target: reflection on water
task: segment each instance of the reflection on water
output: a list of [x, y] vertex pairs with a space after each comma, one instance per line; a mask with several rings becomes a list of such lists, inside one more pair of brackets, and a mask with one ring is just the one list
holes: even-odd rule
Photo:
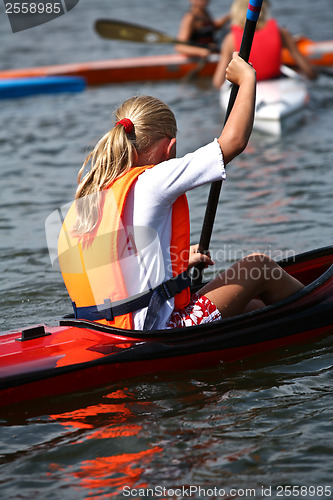
[[[119, 495], [124, 487], [133, 488], [145, 488], [149, 485], [141, 480], [142, 474], [149, 466], [154, 455], [162, 452], [164, 447], [156, 446], [150, 446], [145, 442], [140, 443], [139, 434], [142, 430], [142, 426], [131, 422], [135, 417], [128, 403], [119, 403], [123, 398], [126, 402], [128, 395], [123, 389], [105, 395], [105, 399], [117, 400], [117, 404], [107, 403], [94, 405], [57, 415], [53, 414], [50, 418], [65, 427], [67, 432], [71, 435], [71, 445], [83, 445], [83, 447], [90, 447], [89, 440], [94, 440], [93, 447], [101, 451], [105, 450], [105, 454], [70, 465], [54, 462], [50, 463], [47, 476], [56, 482], [59, 477], [70, 483], [87, 490], [87, 495], [91, 498], [103, 491], [109, 491], [110, 497]], [[135, 444], [131, 439], [134, 435], [138, 438]], [[146, 406], [148, 412], [150, 404], [146, 403], [140, 407]], [[73, 435], [76, 431], [79, 431], [74, 440]], [[122, 451], [127, 449], [131, 450], [127, 454]]]
[[256, 358], [218, 369], [148, 377], [115, 387], [79, 395], [69, 395], [15, 409], [1, 420], [0, 437], [3, 444], [1, 462], [3, 466], [2, 488], [6, 498], [16, 498], [10, 493], [17, 490], [16, 477], [28, 496], [36, 489], [42, 493], [40, 498], [59, 498], [59, 487], [66, 492], [66, 498], [123, 498], [123, 488], [177, 488], [190, 485], [226, 488], [254, 488], [281, 484], [281, 478], [291, 475], [297, 484], [309, 484], [308, 474], [314, 463], [320, 464], [311, 478], [311, 484], [323, 484], [328, 478], [333, 449], [326, 440], [331, 428], [327, 404], [331, 397], [332, 375], [332, 344], [328, 338], [313, 345], [290, 347]]

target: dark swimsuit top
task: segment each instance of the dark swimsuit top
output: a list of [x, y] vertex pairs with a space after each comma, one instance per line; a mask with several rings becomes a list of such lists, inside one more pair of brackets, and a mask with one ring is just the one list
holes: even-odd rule
[[[202, 26], [200, 28], [193, 31], [190, 41], [193, 42], [203, 44], [208, 44], [215, 43], [214, 33], [215, 31], [215, 27], [213, 23], [213, 22], [208, 20], [204, 22]], [[196, 18], [200, 20], [202, 19], [200, 18]]]

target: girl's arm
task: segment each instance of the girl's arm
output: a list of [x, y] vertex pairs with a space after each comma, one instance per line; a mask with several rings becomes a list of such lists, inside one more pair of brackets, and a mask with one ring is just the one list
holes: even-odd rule
[[[194, 29], [194, 19], [192, 14], [189, 12], [184, 15], [184, 16], [181, 22], [177, 38], [180, 41], [189, 42]], [[208, 48], [182, 45], [176, 45], [175, 48], [176, 51], [190, 57], [207, 57], [211, 52]]]
[[218, 140], [224, 157], [224, 164], [227, 165], [234, 157], [238, 155], [245, 149], [252, 131], [255, 107], [256, 83], [256, 73], [252, 66], [247, 63], [235, 52], [232, 59], [227, 68], [226, 73], [226, 77], [230, 82], [239, 85], [239, 90], [233, 108]]
[[220, 29], [227, 24], [230, 20], [230, 13], [226, 14], [220, 18], [214, 20], [214, 25], [216, 29]]
[[280, 28], [280, 34], [282, 42], [283, 47], [287, 48], [294, 59], [298, 67], [302, 73], [310, 79], [317, 79], [317, 74], [314, 68], [308, 60], [299, 50], [292, 36], [288, 30], [284, 28]]
[[220, 88], [225, 81], [225, 77], [226, 69], [229, 63], [232, 58], [233, 50], [234, 52], [233, 38], [230, 32], [224, 39], [221, 48], [220, 54], [220, 58], [213, 76], [213, 86], [216, 88]]

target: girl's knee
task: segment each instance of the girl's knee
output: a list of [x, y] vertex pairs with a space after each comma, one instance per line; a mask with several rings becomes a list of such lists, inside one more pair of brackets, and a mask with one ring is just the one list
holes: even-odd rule
[[258, 265], [263, 264], [267, 264], [274, 263], [274, 262], [270, 257], [265, 254], [261, 253], [252, 253], [248, 255], [242, 260], [251, 264], [256, 264]]
[[283, 270], [275, 261], [265, 254], [259, 253], [252, 253], [243, 259], [246, 268], [247, 268], [251, 278], [266, 281], [270, 279], [280, 279], [283, 273]]

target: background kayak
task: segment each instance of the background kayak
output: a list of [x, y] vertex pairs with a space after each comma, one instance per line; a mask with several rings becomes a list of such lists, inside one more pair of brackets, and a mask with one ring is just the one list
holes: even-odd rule
[[217, 64], [218, 56], [212, 55], [203, 67], [198, 66], [198, 61], [189, 59], [182, 55], [174, 53], [174, 54], [157, 55], [129, 58], [116, 59], [48, 66], [29, 68], [6, 70], [0, 72], [0, 79], [25, 77], [29, 76], [52, 75], [58, 75], [79, 76], [84, 78], [88, 85], [98, 85], [114, 83], [177, 80], [185, 77], [190, 72], [198, 69], [197, 76], [211, 76]]
[[[306, 108], [310, 97], [308, 92], [306, 83], [301, 79], [294, 77], [284, 77], [282, 78], [266, 81], [260, 81], [257, 83], [256, 104], [254, 125], [254, 129], [271, 135], [280, 135], [294, 129], [305, 118]], [[220, 104], [225, 112], [228, 106], [230, 91], [230, 84], [225, 82], [220, 91]]]
[[[214, 53], [208, 57], [203, 65], [197, 60], [190, 59], [180, 54], [167, 54], [96, 61], [45, 66], [32, 68], [10, 69], [0, 71], [0, 79], [37, 76], [56, 75], [78, 76], [85, 79], [88, 85], [97, 85], [113, 83], [176, 80], [185, 78], [192, 72], [198, 77], [212, 77], [215, 70], [219, 55]], [[315, 42], [307, 39], [307, 43], [299, 42], [301, 48], [305, 54], [310, 54], [312, 63], [321, 66], [333, 66], [333, 41], [321, 42]], [[292, 65], [293, 61], [288, 53], [284, 52], [283, 59], [284, 63]], [[110, 45], [115, 42], [107, 41]]]
[[46, 77], [14, 78], [3, 80], [0, 79], [0, 99], [4, 99], [22, 97], [39, 94], [52, 94], [66, 92], [80, 92], [84, 89], [86, 84], [84, 79], [79, 77], [48, 76]]

